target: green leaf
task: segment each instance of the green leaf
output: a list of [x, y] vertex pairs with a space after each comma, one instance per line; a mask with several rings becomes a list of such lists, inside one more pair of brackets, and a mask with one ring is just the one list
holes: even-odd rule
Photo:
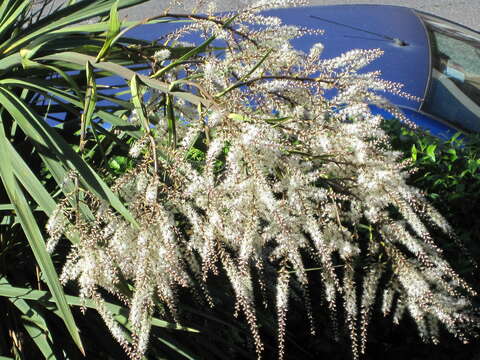
[[110, 50], [113, 45], [117, 35], [120, 31], [121, 25], [118, 14], [118, 0], [117, 0], [113, 6], [111, 7], [109, 19], [109, 28], [106, 37], [105, 41], [101, 49], [96, 58], [96, 63], [105, 57], [105, 56]]
[[14, 66], [21, 64], [22, 57], [21, 56], [19, 52], [18, 52], [11, 55], [4, 57], [0, 57], [0, 71], [2, 70], [6, 70]]
[[[23, 314], [22, 318], [24, 327], [45, 358], [46, 359], [56, 359], [56, 358], [51, 345], [52, 341], [53, 341], [48, 327], [43, 315], [35, 306], [31, 306], [27, 301], [19, 298], [9, 298], [10, 302], [20, 310]], [[5, 277], [0, 279], [0, 285], [5, 285], [10, 286], [10, 285]]]
[[[7, 194], [12, 204], [13, 204], [23, 230], [28, 240], [30, 247], [41, 270], [47, 284], [60, 311], [63, 320], [72, 338], [82, 353], [84, 353], [82, 342], [70, 309], [66, 301], [64, 293], [59, 281], [58, 277], [51, 259], [46, 250], [44, 239], [25, 197], [14, 176], [14, 172], [11, 165], [10, 161], [0, 161], [0, 176]], [[0, 153], [5, 155], [8, 151], [8, 138], [6, 137], [3, 125], [3, 120], [0, 116]]]
[[436, 160], [435, 151], [437, 146], [433, 144], [432, 144], [428, 146], [426, 150], [427, 155], [434, 163]]
[[150, 87], [183, 99], [195, 105], [201, 104], [207, 107], [210, 106], [211, 102], [205, 99], [187, 92], [177, 91], [170, 91], [170, 84], [139, 74], [132, 70], [124, 66], [111, 62], [103, 62], [95, 63], [95, 58], [91, 56], [74, 52], [61, 52], [63, 53], [54, 54], [38, 58], [35, 60], [50, 60], [63, 62], [85, 66], [89, 60], [95, 68], [107, 71], [112, 74], [119, 76], [128, 81], [131, 81], [134, 76], [137, 75], [142, 83]]
[[458, 156], [455, 149], [451, 148], [452, 149], [448, 149], [447, 152], [448, 153], [451, 155], [450, 160], [451, 161], [453, 162], [454, 161], [458, 159]]
[[[452, 137], [450, 140], [452, 143], [457, 142], [457, 139], [464, 134], [461, 133], [463, 132], [456, 132]], [[461, 143], [461, 138], [460, 141]]]
[[0, 204], [0, 211], [10, 211], [14, 210], [14, 206], [11, 204]]
[[174, 112], [173, 99], [171, 95], [167, 95], [166, 98], [166, 108], [168, 124], [168, 141], [169, 145], [173, 146], [173, 148], [176, 148], [177, 144], [177, 138], [176, 123], [175, 116]]
[[95, 82], [93, 69], [90, 62], [86, 62], [86, 66], [87, 88], [85, 96], [83, 112], [81, 118], [81, 127], [80, 152], [83, 152], [83, 149], [85, 142], [87, 127], [91, 126], [92, 117], [96, 106], [97, 97], [97, 93], [96, 82]]
[[[55, 12], [45, 17], [23, 32], [19, 36], [7, 41], [0, 45], [0, 54], [5, 54], [18, 49], [33, 40], [43, 35], [47, 36], [51, 35], [53, 31], [64, 27], [68, 25], [77, 23], [93, 17], [102, 15], [109, 12], [116, 0], [84, 0]], [[120, 9], [127, 7], [147, 1], [145, 0], [123, 0], [120, 5]]]
[[11, 163], [12, 168], [16, 177], [34, 200], [47, 215], [51, 215], [56, 206], [56, 202], [54, 200], [41, 183], [22, 158], [9, 142], [7, 143], [6, 150], [7, 158], [9, 158]]
[[114, 170], [118, 170], [117, 171], [121, 169], [121, 165], [114, 159], [113, 159], [109, 162], [109, 166]]
[[176, 345], [169, 341], [168, 341], [164, 338], [157, 337], [158, 340], [168, 347], [182, 355], [186, 358], [190, 360], [195, 360], [196, 358], [189, 354], [185, 351], [180, 348]]
[[[48, 305], [53, 303], [50, 293], [46, 291], [37, 290], [29, 288], [22, 288], [0, 283], [0, 296], [17, 299], [32, 300], [38, 301]], [[106, 307], [115, 317], [121, 324], [128, 324], [128, 310], [124, 307], [111, 303], [105, 302]], [[199, 331], [195, 329], [168, 322], [157, 318], [152, 318], [152, 325], [157, 327], [168, 328], [174, 330], [180, 330], [190, 332], [198, 333]], [[83, 306], [94, 309], [97, 307], [92, 299], [85, 299], [75, 296], [66, 295], [66, 300], [69, 305], [82, 307]]]
[[141, 83], [137, 74], [132, 77], [130, 84], [132, 96], [132, 101], [135, 107], [136, 112], [139, 117], [141, 121], [142, 126], [146, 134], [150, 133], [150, 126], [143, 103], [144, 103], [142, 97], [140, 87]]
[[[64, 193], [69, 194], [73, 193], [75, 191], [75, 187], [73, 183], [64, 180], [68, 178], [69, 174], [58, 160], [54, 159], [50, 156], [39, 154], [43, 162], [59, 186], [62, 188]], [[68, 198], [72, 207], [79, 208], [84, 218], [94, 220], [94, 216], [88, 207], [82, 202], [77, 202], [75, 198], [70, 196]], [[72, 243], [79, 243], [79, 237], [74, 232], [65, 234]]]
[[[107, 202], [135, 227], [138, 228], [138, 224], [132, 215], [96, 172], [74, 151], [68, 143], [41, 119], [38, 118], [21, 100], [17, 98], [9, 91], [0, 87], [0, 101], [4, 107], [12, 116], [22, 129], [25, 134], [44, 152], [48, 150], [50, 156], [52, 156], [66, 168], [77, 173], [83, 186], [100, 198]], [[63, 183], [63, 179], [56, 178], [57, 182], [60, 180], [59, 185]]]
[[[33, 90], [39, 92], [46, 97], [55, 100], [55, 97], [66, 101], [80, 108], [83, 108], [84, 104], [75, 96], [68, 92], [63, 90], [52, 87], [50, 82], [36, 79], [34, 80], [29, 80], [18, 78], [8, 78], [4, 79], [0, 79], [0, 84], [20, 87]], [[106, 122], [116, 126], [131, 128], [132, 125], [118, 116], [102, 110], [97, 110], [91, 117], [98, 117]], [[137, 138], [143, 135], [136, 131], [125, 131], [129, 134]]]
[[230, 113], [228, 116], [228, 118], [238, 121], [244, 121], [245, 119], [245, 117], [243, 115], [234, 113]]
[[[52, 344], [48, 340], [46, 335], [43, 329], [35, 322], [31, 320], [32, 308], [31, 308], [22, 316], [23, 324], [26, 330], [43, 355], [45, 359], [50, 360], [57, 359], [52, 348]], [[17, 303], [14, 304], [18, 307]]]
[[[80, 33], [93, 33], [109, 31], [110, 27], [110, 21], [103, 21], [98, 23], [86, 24], [77, 24], [58, 29], [51, 33], [60, 33], [64, 35]], [[172, 23], [179, 23], [190, 22], [190, 20], [182, 20], [160, 19], [155, 20], [129, 21], [121, 21], [121, 27], [123, 28], [130, 29], [136, 26], [144, 24]]]
[[[44, 187], [22, 158], [13, 147], [10, 143], [8, 143], [9, 151], [6, 157], [10, 159], [15, 176], [21, 184], [39, 206], [40, 210], [49, 216], [52, 214], [56, 206], [56, 202]], [[73, 243], [78, 243], [79, 240], [77, 235], [73, 233], [68, 233], [67, 238]], [[9, 204], [10, 205], [0, 205], [0, 210], [13, 210], [13, 205]], [[81, 210], [85, 211], [84, 207], [80, 206]], [[84, 216], [88, 218], [88, 214]]]
[[467, 163], [468, 165], [468, 169], [472, 175], [475, 173], [480, 166], [480, 163], [477, 161], [479, 160], [469, 159]]
[[[29, 6], [30, 2], [29, 0], [25, 0], [19, 3], [17, 2], [11, 2], [4, 0], [0, 9], [2, 18], [0, 24], [0, 37], [2, 37], [16, 21], [20, 15], [24, 12], [27, 7]], [[8, 5], [13, 4], [14, 5], [7, 9]]]
[[415, 145], [416, 144], [413, 144], [411, 150], [411, 156], [413, 161], [417, 161], [417, 149]]

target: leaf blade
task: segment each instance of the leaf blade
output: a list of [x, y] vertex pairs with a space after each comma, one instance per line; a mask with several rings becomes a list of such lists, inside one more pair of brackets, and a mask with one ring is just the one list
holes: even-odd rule
[[[24, 195], [15, 178], [14, 174], [10, 161], [0, 161], [0, 174], [4, 187], [11, 202], [14, 206], [15, 210], [36, 260], [41, 270], [45, 277], [45, 280], [60, 311], [63, 321], [73, 340], [81, 352], [85, 353], [80, 336], [70, 309], [66, 301], [65, 295], [62, 288], [52, 261], [46, 250], [45, 244], [43, 237]], [[8, 150], [8, 139], [5, 133], [3, 124], [3, 120], [0, 116], [0, 153], [5, 154]]]
[[[0, 296], [28, 300], [34, 300], [46, 303], [53, 303], [51, 296], [47, 291], [38, 290], [27, 288], [23, 288], [0, 283]], [[152, 326], [162, 327], [177, 330], [198, 333], [199, 331], [195, 329], [171, 323], [157, 318], [152, 318]], [[79, 297], [70, 295], [66, 295], [66, 298], [69, 305], [81, 307], [82, 306], [94, 309], [96, 308], [94, 301], [90, 299], [83, 299]], [[108, 302], [105, 302], [107, 309], [112, 312], [113, 315], [117, 317], [122, 321], [128, 319], [126, 315], [128, 311], [125, 307]]]
[[[120, 214], [136, 228], [139, 228], [137, 221], [118, 198], [101, 178], [69, 145], [66, 141], [43, 121], [36, 116], [21, 100], [17, 98], [8, 90], [0, 87], [0, 100], [5, 108], [12, 116], [22, 129], [23, 132], [34, 142], [36, 146], [46, 150], [67, 168], [78, 173], [82, 183], [86, 188], [97, 196], [110, 204]], [[58, 184], [61, 185], [62, 181]]]

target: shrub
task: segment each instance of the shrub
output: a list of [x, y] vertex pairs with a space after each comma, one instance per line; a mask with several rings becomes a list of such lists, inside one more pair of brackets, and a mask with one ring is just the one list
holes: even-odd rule
[[[133, 358], [141, 358], [147, 349], [152, 316], [158, 312], [177, 318], [180, 288], [189, 288], [195, 296], [210, 300], [207, 278], [225, 273], [235, 294], [235, 311], [244, 315], [254, 340], [257, 356], [262, 356], [263, 344], [258, 323], [261, 294], [273, 293], [277, 317], [279, 357], [283, 357], [287, 314], [293, 288], [300, 288], [313, 332], [313, 317], [306, 263], [319, 266], [323, 299], [333, 319], [341, 305], [355, 358], [365, 351], [367, 329], [372, 309], [392, 313], [394, 323], [407, 313], [413, 318], [423, 339], [437, 342], [441, 326], [465, 342], [477, 322], [471, 299], [477, 294], [449, 265], [432, 236], [438, 232], [452, 234], [451, 227], [418, 189], [407, 184], [408, 166], [399, 162], [401, 153], [393, 151], [381, 126], [382, 119], [369, 113], [368, 102], [393, 109], [371, 89], [397, 91], [399, 86], [380, 80], [378, 73], [360, 74], [356, 71], [382, 54], [376, 50], [353, 50], [335, 59], [320, 59], [322, 45], [315, 45], [309, 54], [300, 53], [290, 46], [288, 41], [309, 31], [280, 24], [279, 19], [263, 17], [259, 12], [265, 6], [255, 6], [233, 16], [187, 16], [192, 22], [166, 38], [171, 45], [187, 32], [200, 32], [207, 35], [204, 43], [176, 60], [164, 51], [154, 54], [150, 78], [133, 75], [129, 84], [135, 109], [129, 120], [143, 132], [130, 149], [132, 169], [114, 178], [112, 189], [126, 207], [90, 188], [83, 186], [79, 174], [73, 170], [64, 182], [64, 195], [48, 222], [50, 250], [63, 235], [77, 236], [61, 274], [62, 281], [77, 280], [82, 298], [93, 301], [111, 332]], [[133, 334], [132, 344], [105, 305], [106, 292], [112, 294], [130, 307], [129, 318]], [[168, 84], [168, 91], [151, 89], [151, 79], [159, 79]], [[221, 56], [208, 47], [215, 38], [223, 40]], [[260, 24], [263, 28], [252, 31], [249, 25]]]
[[[385, 123], [385, 129], [392, 139], [392, 146], [402, 152], [402, 157], [408, 164], [408, 169], [411, 174], [408, 183], [424, 191], [427, 198], [445, 217], [455, 230], [459, 243], [455, 244], [444, 243], [442, 247], [446, 249], [451, 248], [451, 259], [457, 262], [460, 271], [468, 275], [480, 254], [479, 241], [480, 230], [476, 211], [480, 206], [480, 144], [478, 135], [463, 135], [459, 133], [450, 139], [445, 141], [418, 129], [414, 130], [408, 128], [395, 121]], [[473, 256], [465, 256], [465, 251], [459, 251], [458, 245], [462, 248], [466, 246], [467, 254], [471, 252]]]

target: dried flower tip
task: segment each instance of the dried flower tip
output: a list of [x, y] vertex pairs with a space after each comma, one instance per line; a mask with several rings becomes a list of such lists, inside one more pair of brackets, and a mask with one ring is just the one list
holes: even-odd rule
[[208, 118], [208, 125], [209, 127], [213, 127], [217, 125], [222, 119], [225, 115], [222, 111], [212, 111]]
[[145, 194], [145, 200], [147, 204], [151, 205], [155, 203], [157, 199], [158, 189], [158, 180], [154, 178], [147, 187]]
[[311, 48], [309, 53], [309, 57], [315, 59], [319, 58], [323, 51], [324, 47], [322, 43], [315, 43]]
[[138, 158], [141, 154], [145, 147], [146, 143], [146, 139], [145, 138], [143, 139], [137, 140], [130, 149], [129, 154], [130, 156], [134, 158]]
[[171, 53], [170, 50], [166, 49], [162, 49], [162, 50], [157, 51], [154, 53], [154, 57], [155, 61], [160, 62], [170, 57]]

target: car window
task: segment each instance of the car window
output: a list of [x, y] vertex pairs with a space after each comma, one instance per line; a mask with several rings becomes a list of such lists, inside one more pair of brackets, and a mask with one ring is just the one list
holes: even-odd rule
[[422, 106], [422, 110], [446, 120], [468, 131], [480, 132], [480, 35], [467, 29], [439, 18], [422, 15], [429, 34], [432, 60], [432, 66], [430, 86]]

